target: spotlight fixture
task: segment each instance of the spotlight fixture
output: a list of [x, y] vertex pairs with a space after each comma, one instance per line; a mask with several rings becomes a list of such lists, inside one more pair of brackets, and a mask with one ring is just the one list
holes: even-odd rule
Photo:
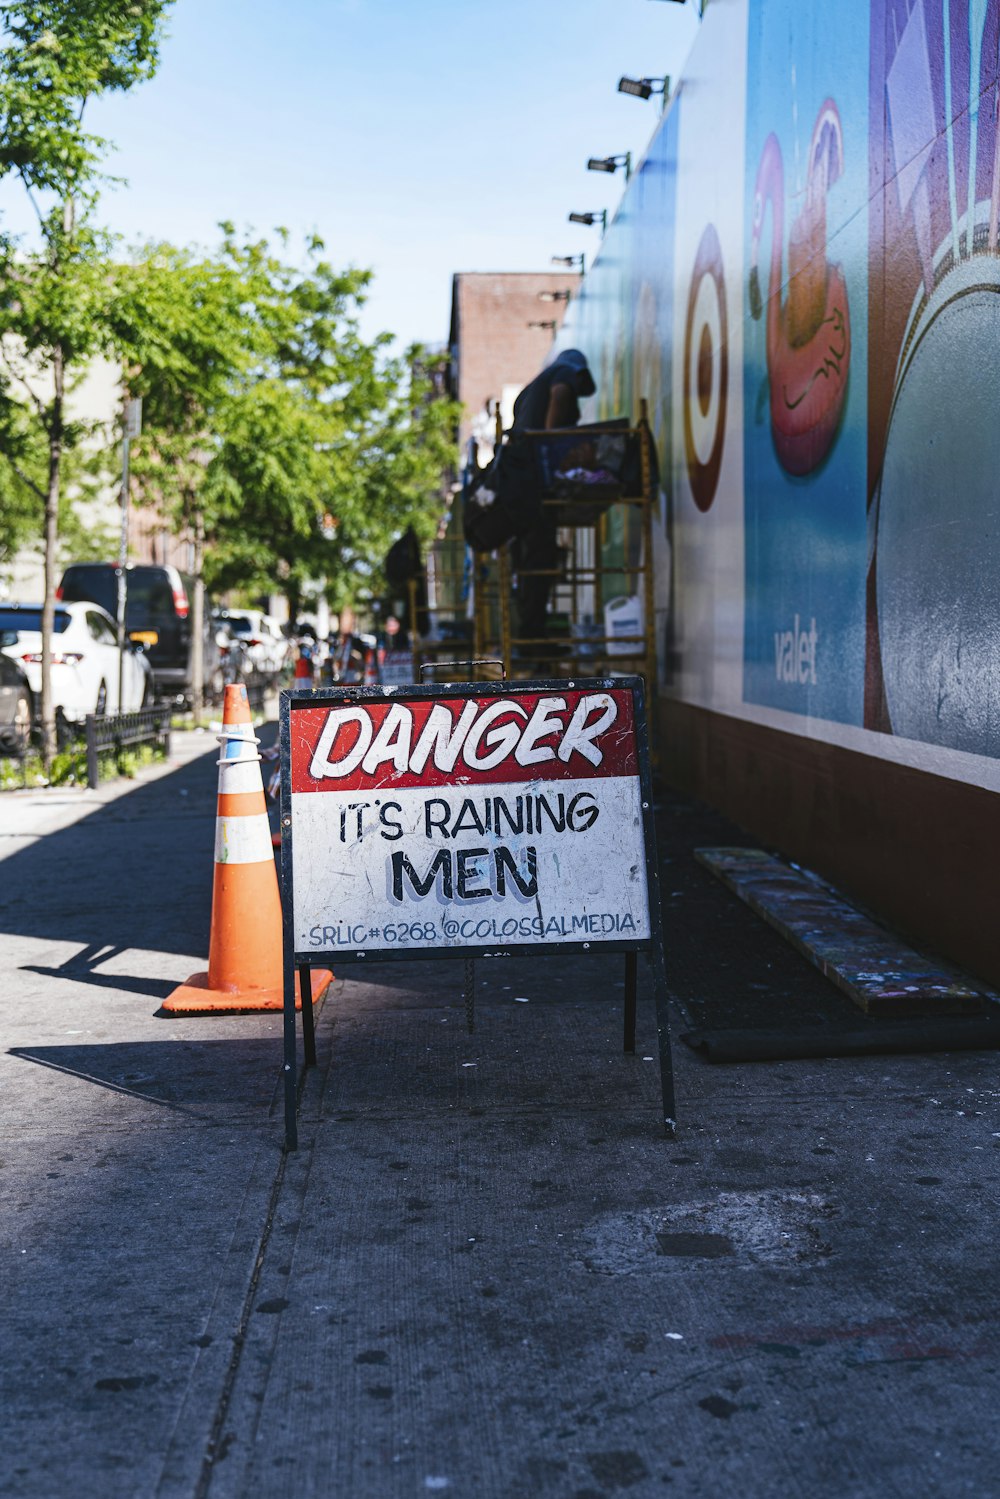
[[557, 325], [555, 320], [535, 320], [527, 322], [528, 328], [537, 328], [542, 329], [555, 330]]
[[582, 213], [570, 213], [568, 217], [569, 222], [590, 226], [599, 222], [604, 233], [607, 228], [607, 209]]
[[583, 252], [577, 255], [563, 256], [551, 256], [551, 263], [568, 267], [578, 267], [581, 275], [584, 273], [585, 265], [585, 258]]
[[589, 158], [587, 164], [588, 170], [609, 173], [615, 173], [619, 166], [624, 166], [626, 183], [629, 179], [631, 174], [631, 152], [626, 152], [621, 154], [609, 156], [604, 158]]
[[669, 76], [654, 78], [644, 77], [638, 80], [623, 75], [618, 82], [618, 92], [647, 100], [654, 94], [661, 94], [665, 105], [668, 97], [670, 81]]
[[538, 293], [539, 300], [546, 302], [568, 302], [571, 297], [571, 291], [568, 289], [560, 289], [558, 290], [543, 290]]

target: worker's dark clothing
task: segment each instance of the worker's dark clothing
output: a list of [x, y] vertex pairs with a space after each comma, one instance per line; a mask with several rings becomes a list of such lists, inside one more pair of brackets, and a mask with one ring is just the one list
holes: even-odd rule
[[[560, 420], [560, 425], [575, 426], [580, 419], [578, 397], [594, 394], [595, 387], [584, 354], [574, 349], [560, 351], [555, 360], [522, 390], [514, 404], [510, 440], [503, 457], [507, 481], [518, 491], [518, 513], [525, 518], [512, 545], [512, 558], [517, 575], [518, 637], [537, 640], [546, 633], [546, 612], [554, 577], [525, 575], [538, 571], [554, 570], [559, 565], [555, 523], [542, 505], [543, 481], [537, 442], [518, 442], [519, 432], [543, 430], [547, 424], [553, 388], [559, 384], [571, 391], [571, 399]], [[524, 655], [539, 654], [544, 647], [524, 647]]]
[[546, 425], [553, 386], [561, 384], [567, 386], [573, 394], [573, 413], [566, 425], [576, 425], [579, 419], [578, 396], [593, 393], [594, 385], [584, 358], [578, 351], [570, 350], [559, 356], [520, 392], [514, 404], [511, 432], [543, 429]]

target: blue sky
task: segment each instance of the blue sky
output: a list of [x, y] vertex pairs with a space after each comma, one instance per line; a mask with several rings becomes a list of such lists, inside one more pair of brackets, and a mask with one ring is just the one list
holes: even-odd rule
[[[158, 75], [151, 83], [91, 110], [90, 125], [119, 146], [109, 166], [129, 183], [104, 198], [103, 219], [131, 241], [152, 237], [211, 245], [223, 217], [265, 231], [280, 223], [296, 233], [320, 232], [335, 263], [372, 266], [377, 274], [364, 319], [368, 333], [387, 328], [405, 340], [443, 341], [447, 335], [451, 275], [455, 270], [547, 269], [551, 255], [596, 250], [598, 231], [567, 224], [567, 212], [615, 206], [623, 179], [585, 171], [587, 156], [643, 150], [655, 125], [657, 106], [616, 93], [619, 74], [678, 74], [697, 27], [692, 0], [401, 0], [176, 0]], [[0, 188], [0, 212], [11, 227], [26, 225], [16, 183]]]

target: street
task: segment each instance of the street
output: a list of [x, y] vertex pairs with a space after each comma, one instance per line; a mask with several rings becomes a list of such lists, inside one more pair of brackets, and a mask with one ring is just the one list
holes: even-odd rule
[[523, 958], [480, 963], [476, 1034], [467, 1034], [459, 963], [400, 962], [336, 980], [317, 1015], [318, 1066], [304, 1074], [298, 1152], [282, 1153], [281, 1016], [158, 1017], [161, 999], [205, 961], [210, 910], [217, 745], [209, 734], [178, 733], [170, 766], [97, 791], [10, 792], [0, 803], [0, 926], [4, 1336], [0, 1348], [4, 1419], [0, 1488], [6, 1496], [195, 1499], [398, 1499], [438, 1492], [464, 1499], [596, 1499], [616, 1495], [980, 1496], [996, 1491], [994, 1412], [1000, 1390], [995, 1232], [1000, 1096], [992, 1052], [710, 1066], [682, 1044], [684, 993], [736, 987], [808, 996], [824, 981], [693, 861], [697, 842], [741, 835], [695, 806], [665, 798], [660, 821], [679, 1115], [677, 1139], [662, 1136], [652, 1003], [641, 963], [638, 1055], [621, 1054], [622, 958]]

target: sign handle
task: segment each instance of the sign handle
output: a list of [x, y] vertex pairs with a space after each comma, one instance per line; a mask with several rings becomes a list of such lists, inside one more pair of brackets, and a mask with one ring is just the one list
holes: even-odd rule
[[[435, 671], [441, 669], [469, 668], [471, 670], [483, 666], [499, 667], [501, 672], [501, 679], [506, 680], [506, 666], [505, 661], [499, 658], [478, 658], [480, 659], [427, 662], [420, 664], [421, 681], [425, 680], [423, 676], [425, 671]], [[472, 680], [466, 678], [460, 680]]]

